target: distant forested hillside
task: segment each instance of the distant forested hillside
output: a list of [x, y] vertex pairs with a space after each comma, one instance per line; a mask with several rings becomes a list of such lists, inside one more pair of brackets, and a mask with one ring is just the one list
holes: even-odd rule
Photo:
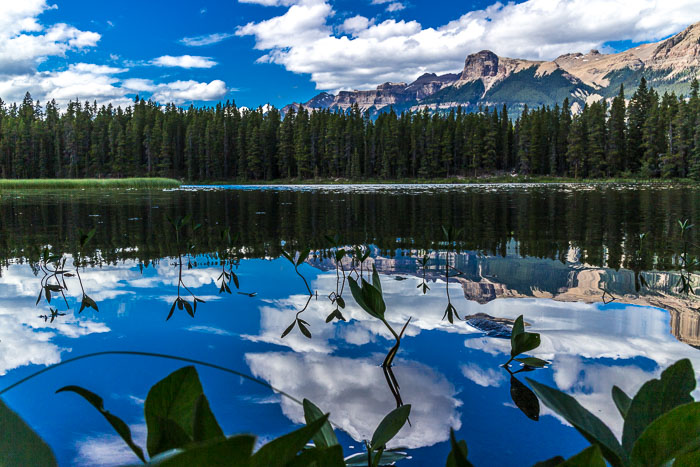
[[516, 120], [510, 120], [506, 108], [484, 108], [473, 114], [457, 109], [445, 115], [424, 112], [382, 113], [374, 121], [354, 107], [347, 112], [292, 110], [282, 117], [278, 110], [245, 110], [230, 102], [207, 108], [164, 106], [138, 99], [126, 109], [72, 101], [62, 114], [54, 101], [43, 107], [28, 94], [20, 106], [0, 104], [0, 176], [6, 178], [165, 176], [191, 180], [262, 180], [323, 177], [400, 179], [416, 177], [435, 178], [514, 172], [522, 174], [595, 178], [628, 176], [700, 179], [700, 100], [697, 81], [693, 82], [690, 97], [658, 93], [648, 88], [643, 78], [627, 103], [623, 87], [610, 103], [603, 100], [586, 106], [581, 113], [572, 116], [568, 100], [554, 107], [526, 108]]

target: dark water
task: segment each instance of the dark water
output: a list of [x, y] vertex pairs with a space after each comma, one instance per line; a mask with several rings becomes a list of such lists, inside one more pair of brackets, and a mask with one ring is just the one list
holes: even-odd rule
[[[252, 375], [294, 396], [315, 401], [340, 428], [346, 455], [359, 451], [383, 416], [396, 407], [396, 397], [380, 365], [394, 342], [385, 326], [358, 307], [345, 284], [346, 322], [324, 322], [334, 308], [328, 294], [341, 290], [335, 263], [323, 253], [331, 246], [325, 236], [338, 235], [341, 248], [367, 244], [372, 251], [363, 268], [377, 267], [383, 284], [389, 324], [400, 329], [410, 317], [393, 369], [403, 403], [412, 404], [411, 423], [396, 438], [395, 445], [407, 447], [411, 458], [398, 465], [433, 465], [445, 463], [450, 426], [468, 443], [470, 460], [476, 465], [527, 465], [557, 455], [569, 456], [587, 446], [583, 437], [543, 406], [536, 421], [531, 408], [521, 411], [517, 394], [524, 374], [513, 377], [501, 366], [509, 357], [510, 341], [487, 333], [490, 320], [450, 323], [442, 318], [449, 298], [462, 318], [480, 313], [512, 320], [522, 313], [533, 331], [541, 333], [542, 345], [530, 354], [551, 361], [552, 365], [526, 375], [571, 394], [619, 433], [622, 423], [609, 395], [613, 383], [631, 393], [674, 361], [688, 356], [700, 373], [700, 317], [697, 300], [676, 287], [683, 274], [699, 293], [697, 276], [682, 269], [682, 249], [697, 256], [700, 243], [698, 227], [680, 239], [678, 220], [700, 221], [700, 190], [693, 187], [571, 186], [486, 186], [464, 188], [416, 187], [267, 188], [161, 191], [4, 192], [0, 200], [0, 258], [3, 264], [0, 280], [0, 387], [7, 386], [40, 369], [88, 353], [112, 350], [162, 353], [205, 361]], [[4, 400], [48, 441], [63, 465], [117, 464], [138, 461], [95, 410], [73, 394], [53, 394], [60, 387], [76, 383], [104, 397], [106, 408], [128, 422], [138, 444], [145, 445], [143, 402], [150, 386], [184, 363], [143, 356], [106, 355], [64, 364], [3, 394]], [[198, 367], [204, 389], [225, 433], [253, 432], [262, 442], [291, 430], [304, 419], [300, 406], [263, 386], [207, 367]], [[42, 250], [49, 244], [52, 254], [64, 254], [69, 268], [77, 257], [90, 264], [80, 269], [81, 288], [76, 276], [66, 279], [65, 299], [53, 292], [51, 303], [37, 297], [42, 289]], [[279, 337], [309, 300], [305, 284], [281, 253], [283, 248], [292, 252], [308, 248], [317, 253], [298, 268], [316, 294], [302, 314], [313, 336], [310, 340], [296, 328], [284, 338]], [[170, 320], [165, 321], [178, 292], [178, 255], [183, 253], [182, 284], [203, 300], [193, 318], [176, 307]], [[242, 293], [220, 293], [221, 255], [232, 258]], [[179, 240], [167, 219], [188, 215], [203, 226], [193, 234], [183, 228]], [[463, 229], [449, 246], [445, 241], [442, 225]], [[95, 228], [95, 237], [82, 249], [78, 230]], [[100, 308], [79, 311], [83, 290]], [[347, 275], [354, 267], [347, 257], [342, 265]], [[445, 282], [445, 261], [451, 265], [449, 283]], [[230, 227], [231, 243], [219, 234]], [[417, 260], [428, 255], [426, 269]], [[422, 294], [423, 277], [430, 290]]]

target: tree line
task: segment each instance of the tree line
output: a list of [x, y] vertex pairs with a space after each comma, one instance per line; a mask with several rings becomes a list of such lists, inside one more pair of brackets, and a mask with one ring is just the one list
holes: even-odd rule
[[624, 177], [665, 178], [690, 177], [700, 181], [700, 99], [697, 79], [692, 82], [690, 96], [660, 95], [642, 80], [628, 101], [623, 86], [616, 98], [586, 104], [580, 112], [573, 112], [567, 98], [561, 105], [525, 108], [516, 119], [511, 119], [506, 108], [480, 108], [478, 112], [465, 112], [461, 107], [446, 113], [388, 111], [373, 119], [354, 105], [347, 112], [291, 110], [284, 115], [275, 107], [268, 111], [241, 109], [230, 101], [213, 106], [181, 108], [171, 104], [163, 106], [136, 97], [133, 104], [125, 108], [71, 101], [62, 113], [54, 100], [43, 106], [27, 93], [22, 103], [8, 105], [0, 100], [0, 176], [4, 178], [56, 178], [162, 176], [191, 180], [270, 180], [284, 178], [370, 178], [383, 179], [467, 177], [503, 173], [582, 178]]

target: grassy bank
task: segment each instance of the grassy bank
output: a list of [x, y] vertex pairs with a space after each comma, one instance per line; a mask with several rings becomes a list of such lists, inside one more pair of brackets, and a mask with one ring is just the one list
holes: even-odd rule
[[165, 178], [123, 178], [121, 179], [0, 179], [0, 190], [5, 189], [72, 189], [95, 188], [136, 188], [140, 189], [151, 188], [177, 188], [182, 184], [178, 180]]
[[416, 178], [392, 180], [376, 179], [361, 179], [357, 180], [341, 178], [289, 179], [263, 180], [239, 180], [203, 182], [204, 181], [185, 182], [186, 185], [307, 185], [312, 184], [321, 185], [344, 184], [384, 184], [388, 185], [399, 184], [454, 184], [458, 185], [483, 184], [540, 184], [544, 183], [553, 184], [569, 183], [596, 184], [626, 183], [676, 185], [688, 185], [699, 184], [699, 182], [691, 179], [651, 179], [629, 178], [593, 179], [580, 179], [556, 177], [518, 176], [500, 175], [487, 177], [467, 178], [420, 179]]

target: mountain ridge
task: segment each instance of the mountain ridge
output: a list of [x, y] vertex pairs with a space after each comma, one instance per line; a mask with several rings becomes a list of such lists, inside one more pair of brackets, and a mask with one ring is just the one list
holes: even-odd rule
[[346, 111], [356, 104], [362, 112], [375, 114], [393, 109], [398, 112], [406, 110], [419, 111], [426, 108], [432, 111], [447, 111], [459, 107], [471, 112], [485, 106], [506, 106], [511, 113], [519, 114], [525, 106], [557, 105], [568, 97], [573, 111], [578, 111], [586, 104], [617, 95], [620, 87], [635, 88], [643, 75], [649, 84], [660, 92], [688, 93], [692, 79], [700, 75], [700, 23], [695, 23], [677, 34], [659, 42], [643, 44], [618, 53], [604, 54], [594, 49], [585, 54], [579, 52], [564, 54], [550, 61], [543, 61], [502, 57], [487, 49], [468, 55], [462, 72], [441, 75], [426, 73], [410, 83], [384, 83], [371, 90], [340, 91], [337, 95], [324, 92], [303, 103], [293, 103], [282, 108], [283, 113], [303, 107], [307, 109]]

